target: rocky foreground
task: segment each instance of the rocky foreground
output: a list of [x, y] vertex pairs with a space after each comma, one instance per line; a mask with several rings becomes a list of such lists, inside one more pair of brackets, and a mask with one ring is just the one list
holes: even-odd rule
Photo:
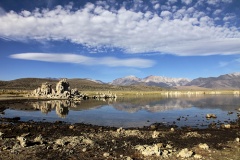
[[[109, 127], [96, 126], [85, 124], [68, 124], [60, 121], [55, 123], [27, 121], [29, 122], [22, 122], [20, 117], [10, 118], [6, 118], [0, 117], [0, 159], [25, 160], [25, 159], [40, 160], [57, 159], [70, 160], [97, 159], [95, 160], [108, 159], [138, 160], [163, 159], [225, 159], [238, 160], [240, 156], [240, 115], [237, 120], [227, 125], [223, 125], [219, 127], [211, 125], [206, 129], [199, 129], [187, 127], [183, 128], [179, 128], [176, 126], [166, 126], [160, 123], [140, 128], [127, 128], [129, 129]], [[0, 101], [0, 114], [4, 114], [5, 106], [4, 101]], [[208, 114], [205, 118], [214, 118], [214, 114]], [[235, 112], [240, 113], [240, 109]]]
[[233, 128], [212, 128], [206, 129], [176, 128], [169, 126], [168, 127], [161, 124], [154, 124], [150, 126], [141, 128], [132, 128], [128, 129], [96, 126], [83, 124], [68, 124], [61, 122], [50, 123], [42, 122], [22, 122], [17, 118], [7, 119], [9, 118], [0, 118], [0, 159], [17, 159], [21, 160], [30, 159], [36, 160], [53, 159], [67, 159], [71, 160], [84, 159], [124, 159], [129, 160], [133, 159], [137, 160], [144, 159], [225, 159], [239, 159], [240, 155], [240, 144], [239, 140], [240, 134], [240, 120], [236, 121]]

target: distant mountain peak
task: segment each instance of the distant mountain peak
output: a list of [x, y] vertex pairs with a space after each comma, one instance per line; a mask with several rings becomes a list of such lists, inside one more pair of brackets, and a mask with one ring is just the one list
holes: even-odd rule
[[85, 79], [99, 84], [103, 84], [105, 83], [100, 80], [96, 80], [89, 78], [85, 78]]
[[130, 75], [123, 78], [130, 78], [139, 79], [139, 78], [133, 75]]
[[121, 78], [116, 79], [110, 84], [117, 85], [131, 85], [136, 84], [143, 83], [149, 86], [154, 86], [167, 87], [171, 87], [184, 85], [190, 82], [190, 80], [183, 78], [170, 78], [161, 76], [157, 76], [151, 75], [142, 79], [135, 76], [128, 76]]
[[129, 75], [131, 76], [125, 76], [127, 77], [119, 78], [114, 80], [109, 84], [116, 85], [121, 85], [125, 86], [135, 84], [140, 82], [141, 80], [141, 79], [133, 75]]
[[217, 77], [199, 78], [192, 80], [189, 84], [188, 82], [187, 86], [195, 86], [207, 88], [218, 89], [231, 89], [240, 88], [240, 73], [238, 72], [234, 72], [236, 73], [233, 73], [221, 75]]
[[232, 73], [228, 74], [228, 75], [233, 76], [240, 76], [240, 72], [236, 72]]

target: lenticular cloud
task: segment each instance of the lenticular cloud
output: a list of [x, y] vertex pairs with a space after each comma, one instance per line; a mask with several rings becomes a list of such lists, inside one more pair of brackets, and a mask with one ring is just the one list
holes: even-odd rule
[[[181, 0], [181, 6], [177, 6], [178, 1], [172, 0], [168, 0], [165, 4], [160, 4], [155, 1], [150, 4], [146, 7], [143, 3], [139, 3], [131, 6], [125, 5], [118, 7], [110, 6], [112, 5], [102, 1], [95, 4], [89, 3], [78, 9], [74, 9], [73, 4], [66, 6], [56, 6], [53, 10], [45, 9], [36, 9], [33, 11], [28, 11], [24, 10], [19, 13], [12, 11], [6, 13], [0, 16], [0, 38], [11, 40], [46, 40], [61, 41], [68, 40], [74, 43], [90, 47], [114, 47], [122, 49], [125, 53], [147, 53], [152, 52], [172, 54], [181, 56], [200, 55], [213, 55], [218, 54], [227, 55], [240, 53], [240, 30], [231, 22], [239, 21], [235, 15], [231, 14], [223, 14], [221, 9], [215, 10], [216, 6], [225, 3], [233, 2], [229, 0], [209, 1], [201, 1]], [[198, 8], [203, 5], [209, 5], [208, 10], [204, 11]]]
[[11, 58], [27, 60], [43, 61], [48, 62], [67, 63], [74, 63], [84, 65], [103, 65], [113, 67], [128, 67], [141, 68], [145, 68], [152, 67], [153, 66], [155, 62], [151, 60], [137, 58], [125, 59], [121, 59], [113, 57], [100, 57], [102, 58], [90, 57], [81, 55], [73, 54], [65, 54], [47, 53], [20, 53], [18, 54], [14, 54], [10, 56]]

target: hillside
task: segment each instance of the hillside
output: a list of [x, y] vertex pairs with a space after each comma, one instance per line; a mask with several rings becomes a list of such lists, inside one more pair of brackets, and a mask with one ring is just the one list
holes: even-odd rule
[[229, 74], [221, 75], [217, 77], [199, 78], [193, 80], [187, 84], [185, 85], [188, 86], [195, 86], [207, 88], [216, 89], [239, 89], [240, 87], [240, 73], [231, 73], [233, 74]]
[[[81, 91], [116, 91], [114, 90], [123, 91], [159, 91], [163, 89], [159, 87], [157, 87], [140, 85], [122, 86], [118, 86], [107, 84], [100, 83], [99, 81], [94, 82], [93, 80], [85, 79], [73, 78], [75, 79], [67, 79], [72, 89], [73, 88], [77, 88]], [[9, 81], [0, 81], [0, 89], [22, 90], [33, 90], [39, 87], [42, 83], [49, 82], [55, 89], [56, 84], [58, 81], [57, 79], [39, 78], [20, 78], [22, 79], [18, 79]]]
[[[141, 79], [134, 76], [129, 76], [113, 80], [112, 82], [108, 84], [98, 80], [75, 78], [67, 80], [70, 84], [71, 88], [77, 88], [81, 91], [123, 91], [159, 91], [165, 89], [193, 90], [214, 89], [240, 89], [240, 73], [233, 73], [231, 74], [227, 74], [216, 77], [200, 78], [194, 79], [191, 81], [185, 78], [173, 78], [158, 76], [149, 76], [145, 78]], [[59, 79], [53, 78], [21, 78], [16, 80], [6, 81], [0, 81], [0, 89], [21, 90], [32, 90], [40, 87], [42, 83], [49, 82], [54, 88]]]
[[36, 88], [40, 86], [42, 83], [47, 82], [52, 83], [50, 84], [54, 84], [59, 80], [54, 79], [42, 78], [22, 78], [18, 79], [9, 81], [0, 81], [0, 89], [12, 89], [27, 90], [31, 90]]

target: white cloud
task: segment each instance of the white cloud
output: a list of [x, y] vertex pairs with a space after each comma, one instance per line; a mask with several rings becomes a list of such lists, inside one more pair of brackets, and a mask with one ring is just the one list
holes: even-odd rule
[[211, 5], [216, 5], [222, 0], [207, 0], [207, 3]]
[[161, 5], [161, 10], [164, 10], [162, 11], [166, 10], [170, 10], [171, 8], [171, 6], [169, 5]]
[[176, 0], [168, 0], [169, 3], [172, 4], [176, 3], [178, 1]]
[[97, 58], [80, 55], [74, 54], [63, 54], [45, 53], [21, 53], [17, 54], [14, 54], [9, 57], [16, 59], [30, 60], [41, 61], [49, 62], [68, 63], [73, 63], [85, 65], [103, 65], [113, 67], [119, 67], [117, 66], [126, 67], [145, 68], [151, 67], [153, 66], [155, 62], [151, 60], [136, 58], [126, 59], [122, 59], [111, 57], [107, 57]]
[[160, 8], [160, 4], [155, 4], [154, 7], [154, 9], [159, 9]]
[[31, 12], [25, 10], [24, 9], [21, 13], [23, 17], [27, 17], [31, 15]]
[[[179, 42], [179, 44], [175, 45], [176, 46], [172, 45], [171, 48], [166, 49], [165, 52], [170, 53], [179, 53], [176, 55], [189, 56], [193, 55], [192, 53], [194, 53], [194, 55], [199, 55], [205, 56], [210, 55], [215, 55], [220, 53], [223, 55], [239, 54], [239, 47], [240, 41], [239, 39], [225, 38], [226, 39], [220, 40], [197, 40], [194, 42]], [[191, 46], [192, 47], [187, 47], [187, 46]], [[199, 35], [194, 35], [197, 36]]]
[[[21, 13], [9, 12], [0, 17], [0, 38], [4, 39], [23, 40], [29, 39], [40, 40], [58, 40], [56, 41], [68, 40], [74, 43], [96, 48], [103, 47], [114, 47], [119, 48], [128, 53], [145, 53], [150, 52], [167, 53], [182, 56], [190, 55], [235, 54], [240, 54], [240, 32], [238, 26], [232, 26], [228, 28], [228, 25], [224, 25], [214, 24], [216, 19], [209, 16], [205, 13], [192, 6], [179, 8], [175, 7], [172, 11], [171, 6], [166, 6], [160, 5], [165, 9], [159, 12], [149, 11], [145, 12], [128, 10], [124, 7], [115, 10], [95, 4], [87, 3], [83, 8], [73, 11], [71, 5], [67, 7], [57, 6], [54, 10], [42, 9], [44, 10], [36, 9], [33, 11], [22, 11]], [[231, 19], [222, 17], [226, 22], [222, 22], [227, 24], [228, 20], [232, 20], [237, 17], [231, 15]], [[209, 3], [216, 3], [220, 0], [210, 0]]]
[[223, 19], [223, 21], [226, 21], [233, 20], [237, 17], [235, 15], [231, 15], [227, 14]]
[[192, 3], [192, 0], [181, 0], [183, 4], [184, 3], [188, 5]]
[[217, 9], [213, 12], [214, 15], [218, 15], [223, 11], [221, 9]]
[[172, 13], [168, 11], [162, 11], [161, 13], [161, 17], [168, 17], [172, 15]]
[[220, 3], [232, 3], [232, 0], [206, 0], [206, 3], [210, 5], [217, 6], [219, 6]]

